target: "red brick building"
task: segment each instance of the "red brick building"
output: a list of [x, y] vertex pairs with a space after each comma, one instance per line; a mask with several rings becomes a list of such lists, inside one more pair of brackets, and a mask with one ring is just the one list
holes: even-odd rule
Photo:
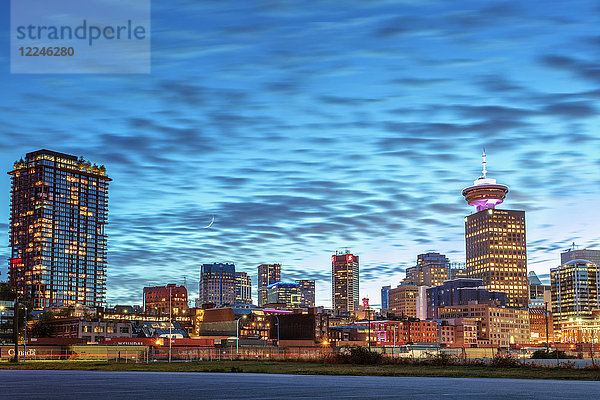
[[433, 321], [422, 321], [414, 319], [406, 319], [408, 320], [396, 321], [389, 320], [381, 321], [371, 321], [371, 343], [376, 343], [377, 346], [390, 346], [394, 345], [394, 337], [396, 346], [411, 343], [434, 343], [438, 341], [437, 323]]
[[169, 316], [170, 310], [173, 318], [183, 315], [187, 315], [188, 309], [187, 289], [183, 286], [177, 286], [174, 284], [169, 284], [166, 286], [148, 287], [144, 287], [143, 291], [144, 309], [144, 315], [161, 316]]

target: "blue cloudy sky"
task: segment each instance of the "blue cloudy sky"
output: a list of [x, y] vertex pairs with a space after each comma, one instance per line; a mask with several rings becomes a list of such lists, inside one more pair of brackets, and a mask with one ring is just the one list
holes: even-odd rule
[[[331, 251], [347, 247], [361, 256], [361, 294], [379, 304], [379, 287], [397, 284], [419, 253], [439, 250], [455, 261], [464, 261], [464, 216], [471, 213], [460, 192], [480, 175], [481, 148], [487, 147], [489, 175], [512, 188], [502, 207], [527, 211], [528, 267], [543, 277], [559, 262], [559, 253], [573, 242], [585, 247], [599, 246], [600, 138], [598, 111], [600, 96], [600, 7], [596, 1], [370, 1], [197, 1], [152, 1], [152, 73], [147, 75], [10, 75], [8, 6], [2, 2], [0, 46], [0, 170], [9, 171], [14, 160], [40, 147], [78, 155], [106, 166], [113, 181], [110, 188], [108, 303], [140, 303], [143, 285], [187, 282], [195, 298], [200, 263], [229, 261], [255, 278], [258, 263], [281, 262], [284, 279], [316, 278], [318, 304], [330, 305]], [[0, 174], [0, 258], [8, 259], [9, 176]], [[211, 229], [202, 230], [214, 214], [215, 222]], [[6, 277], [7, 263], [1, 263], [2, 278]]]

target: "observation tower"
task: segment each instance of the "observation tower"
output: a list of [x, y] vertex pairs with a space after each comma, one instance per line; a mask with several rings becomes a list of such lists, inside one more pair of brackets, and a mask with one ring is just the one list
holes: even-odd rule
[[481, 177], [474, 181], [474, 185], [467, 187], [462, 190], [462, 194], [470, 206], [475, 206], [478, 212], [487, 209], [494, 209], [495, 206], [502, 203], [509, 189], [508, 186], [496, 183], [496, 179], [487, 178], [486, 161], [486, 154], [484, 148], [482, 158], [483, 169]]

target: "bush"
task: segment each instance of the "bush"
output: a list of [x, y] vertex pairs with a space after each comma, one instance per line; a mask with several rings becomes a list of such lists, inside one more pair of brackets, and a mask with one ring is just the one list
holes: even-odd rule
[[503, 356], [497, 355], [492, 358], [490, 365], [491, 367], [502, 368], [515, 368], [520, 367], [522, 366], [520, 362], [516, 359], [511, 357], [512, 356]]
[[359, 346], [351, 347], [347, 353], [329, 354], [324, 356], [322, 360], [324, 363], [341, 364], [357, 364], [366, 365], [381, 364], [383, 361], [383, 355], [378, 352], [372, 351], [365, 347]]
[[542, 350], [537, 350], [532, 354], [531, 359], [565, 359], [572, 358], [572, 357], [565, 355], [567, 354], [563, 351], [558, 350], [558, 356], [557, 354], [557, 350], [550, 352], [540, 349]]
[[455, 364], [455, 360], [448, 354], [444, 352], [440, 352], [431, 356], [426, 360], [423, 363], [427, 365], [444, 366], [453, 365]]

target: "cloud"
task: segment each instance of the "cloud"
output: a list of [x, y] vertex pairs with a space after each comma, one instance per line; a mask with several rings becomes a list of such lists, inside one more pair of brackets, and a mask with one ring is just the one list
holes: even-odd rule
[[596, 83], [600, 82], [600, 68], [597, 63], [578, 59], [573, 57], [553, 54], [540, 56], [540, 61], [542, 65], [570, 73], [586, 80]]

